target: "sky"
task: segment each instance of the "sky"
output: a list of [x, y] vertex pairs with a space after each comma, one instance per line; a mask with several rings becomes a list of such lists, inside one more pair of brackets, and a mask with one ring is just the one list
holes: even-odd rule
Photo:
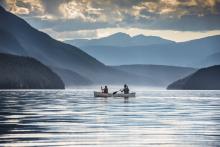
[[220, 34], [220, 0], [0, 0], [0, 5], [9, 11], [23, 18], [36, 28], [47, 33], [58, 40], [62, 40], [84, 38], [98, 38], [107, 36], [117, 32], [123, 32], [133, 36], [140, 34], [143, 34], [147, 36], [158, 36], [179, 42]]

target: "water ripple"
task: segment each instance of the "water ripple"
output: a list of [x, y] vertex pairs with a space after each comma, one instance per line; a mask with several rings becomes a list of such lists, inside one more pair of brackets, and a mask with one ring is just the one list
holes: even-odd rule
[[186, 147], [213, 147], [220, 146], [220, 91], [138, 91], [136, 98], [125, 99], [121, 98], [94, 98], [91, 90], [77, 90], [41, 91], [38, 90], [34, 91], [0, 91], [0, 146], [77, 146], [107, 146], [124, 146], [128, 147], [139, 146]]

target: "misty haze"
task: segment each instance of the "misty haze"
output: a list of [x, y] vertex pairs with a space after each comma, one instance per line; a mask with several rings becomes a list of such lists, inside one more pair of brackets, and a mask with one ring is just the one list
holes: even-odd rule
[[134, 147], [138, 146], [185, 147], [215, 147], [220, 145], [220, 57], [220, 0], [214, 0], [172, 0], [140, 0], [136, 1], [128, 0], [108, 0], [104, 1], [90, 0], [0, 0], [0, 146], [81, 146], [85, 147], [104, 146], [129, 146]]

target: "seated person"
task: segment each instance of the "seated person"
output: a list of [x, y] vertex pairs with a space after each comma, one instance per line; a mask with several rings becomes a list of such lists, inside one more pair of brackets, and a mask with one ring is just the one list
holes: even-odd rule
[[106, 86], [105, 85], [104, 90], [101, 86], [102, 93], [108, 93], [108, 87]]
[[125, 93], [123, 94], [129, 94], [129, 89], [127, 85], [125, 83], [124, 88], [124, 89], [120, 91], [123, 92]]

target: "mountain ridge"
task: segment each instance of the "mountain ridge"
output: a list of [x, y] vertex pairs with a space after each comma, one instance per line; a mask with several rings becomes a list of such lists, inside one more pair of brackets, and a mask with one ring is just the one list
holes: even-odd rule
[[154, 36], [147, 36], [140, 34], [132, 37], [125, 33], [120, 32], [113, 34], [106, 37], [95, 39], [83, 39], [67, 40], [63, 42], [80, 47], [85, 46], [98, 46], [96, 45], [105, 46], [118, 46], [122, 47], [131, 46], [141, 45], [142, 46], [156, 44], [166, 44], [175, 43], [175, 42], [170, 40], [164, 39], [160, 37]]
[[220, 41], [220, 35], [216, 35], [203, 38], [185, 42], [178, 43], [164, 44], [156, 44], [144, 46], [139, 45], [135, 46], [128, 46], [126, 47], [110, 45], [110, 46], [105, 45], [105, 46], [98, 45], [88, 46], [81, 46], [80, 48], [92, 56], [96, 58], [100, 61], [108, 65], [117, 65], [124, 64], [122, 65], [131, 64], [146, 64], [165, 65], [178, 66], [193, 67], [197, 68], [200, 67], [199, 62], [203, 60], [213, 53], [220, 52], [219, 46], [218, 45]]

